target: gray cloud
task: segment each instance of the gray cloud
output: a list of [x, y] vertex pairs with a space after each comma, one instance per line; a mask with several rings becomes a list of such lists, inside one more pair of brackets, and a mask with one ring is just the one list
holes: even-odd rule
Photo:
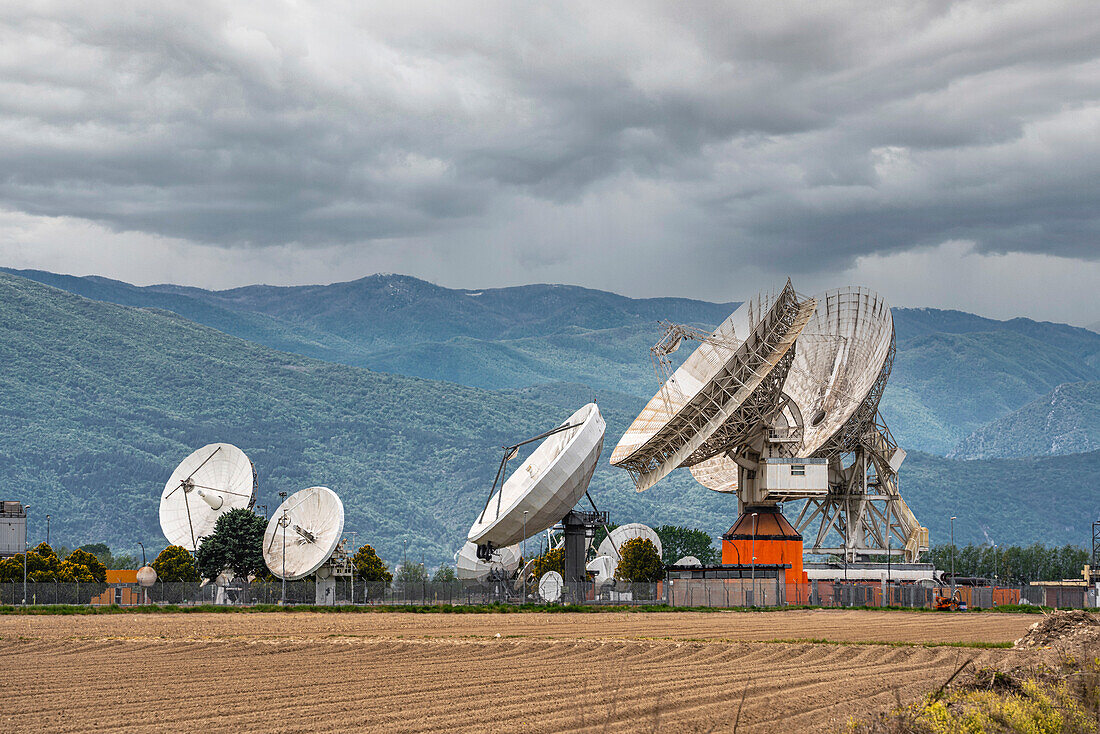
[[[715, 291], [725, 272], [750, 267], [762, 273], [842, 272], [865, 258], [968, 239], [978, 253], [1029, 252], [1094, 261], [1100, 257], [1100, 16], [1089, 2], [814, 4], [809, 5], [640, 3], [514, 5], [403, 3], [398, 6], [191, 3], [174, 7], [132, 2], [9, 4], [0, 16], [0, 208], [34, 217], [82, 219], [116, 231], [226, 247], [384, 248], [390, 264], [394, 242], [408, 248], [407, 272], [425, 274], [425, 252], [450, 274], [530, 281], [548, 275], [612, 287], [625, 277], [686, 288], [694, 277]], [[696, 269], [668, 279], [669, 253]], [[512, 264], [494, 272], [505, 251]]]

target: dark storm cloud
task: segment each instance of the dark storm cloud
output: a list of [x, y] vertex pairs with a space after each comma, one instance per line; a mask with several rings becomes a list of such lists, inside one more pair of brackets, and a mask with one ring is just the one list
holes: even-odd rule
[[[33, 215], [78, 217], [110, 227], [221, 245], [323, 245], [440, 237], [464, 226], [492, 230], [534, 200], [546, 211], [568, 212], [638, 187], [662, 192], [670, 240], [686, 252], [715, 253], [729, 264], [780, 260], [788, 270], [842, 269], [861, 256], [968, 238], [984, 251], [1032, 251], [1088, 259], [1100, 258], [1100, 15], [1090, 3], [744, 4], [401, 4], [400, 8], [197, 2], [170, 8], [141, 3], [32, 3], [0, 10], [0, 207]], [[547, 229], [538, 248], [519, 246], [518, 261], [561, 262], [573, 244], [561, 222], [542, 214], [537, 224]]]

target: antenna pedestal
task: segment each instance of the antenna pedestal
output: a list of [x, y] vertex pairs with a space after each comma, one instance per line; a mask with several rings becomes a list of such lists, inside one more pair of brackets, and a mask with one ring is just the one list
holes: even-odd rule
[[564, 528], [565, 570], [564, 580], [567, 582], [580, 583], [587, 581], [586, 568], [587, 549], [595, 535], [596, 528], [607, 525], [608, 517], [607, 512], [572, 510], [561, 520]]

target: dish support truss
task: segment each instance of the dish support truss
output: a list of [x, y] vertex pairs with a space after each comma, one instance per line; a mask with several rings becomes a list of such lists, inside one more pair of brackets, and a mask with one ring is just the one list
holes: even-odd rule
[[677, 467], [689, 467], [739, 444], [767, 424], [781, 398], [782, 387], [794, 356], [792, 346], [816, 308], [816, 300], [799, 301], [789, 280], [768, 318], [763, 319], [746, 338], [739, 358], [723, 369], [689, 403], [688, 407], [668, 421], [660, 436], [656, 436], [632, 456], [618, 465], [628, 470], [638, 491], [644, 491]]
[[[829, 459], [829, 492], [825, 497], [807, 499], [794, 524], [807, 543], [806, 553], [840, 555], [852, 563], [860, 556], [889, 554], [903, 557], [905, 562], [915, 562], [929, 547], [928, 529], [921, 526], [899, 492], [898, 470], [906, 454], [896, 443], [878, 411], [878, 405], [890, 373], [896, 348], [891, 339], [891, 348], [873, 387], [859, 409], [814, 457]], [[844, 465], [845, 457], [852, 457], [852, 464]], [[828, 545], [839, 537], [840, 545]]]

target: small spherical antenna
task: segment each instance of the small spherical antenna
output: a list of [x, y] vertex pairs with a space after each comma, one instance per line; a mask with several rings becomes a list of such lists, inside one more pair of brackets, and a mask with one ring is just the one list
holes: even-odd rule
[[561, 574], [555, 571], [550, 571], [543, 575], [540, 580], [538, 588], [540, 597], [547, 603], [553, 603], [557, 601], [561, 598], [564, 586], [564, 582]]

